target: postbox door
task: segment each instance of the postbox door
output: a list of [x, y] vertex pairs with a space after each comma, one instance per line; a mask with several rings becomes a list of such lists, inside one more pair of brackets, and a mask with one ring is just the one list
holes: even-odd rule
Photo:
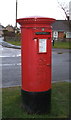
[[37, 41], [37, 52], [38, 58], [37, 56], [38, 59], [37, 64], [38, 62], [37, 67], [37, 78], [39, 85], [40, 83], [40, 88], [42, 88], [42, 90], [46, 90], [45, 91], [51, 88], [51, 39], [41, 36], [40, 36]]

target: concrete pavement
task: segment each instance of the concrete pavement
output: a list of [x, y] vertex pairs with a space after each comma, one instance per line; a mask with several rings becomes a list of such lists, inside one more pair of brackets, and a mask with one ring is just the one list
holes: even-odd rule
[[3, 41], [3, 38], [2, 40], [1, 38], [0, 43], [3, 47], [13, 48], [17, 49], [21, 49], [21, 46], [19, 46], [13, 45], [7, 42]]

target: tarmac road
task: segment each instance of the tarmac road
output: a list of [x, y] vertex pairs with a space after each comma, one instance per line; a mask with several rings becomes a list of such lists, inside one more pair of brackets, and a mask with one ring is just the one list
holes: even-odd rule
[[[2, 61], [0, 61], [0, 67], [2, 67], [2, 87], [13, 86], [21, 85], [21, 58], [20, 60], [21, 54], [21, 50], [20, 49], [16, 49], [3, 47], [1, 48], [0, 49], [2, 50], [2, 54], [0, 54], [0, 60], [2, 57]], [[1, 87], [1, 83], [0, 85]]]
[[[21, 50], [19, 49], [15, 49], [11, 48], [1, 47], [1, 44], [0, 47], [0, 68], [3, 68], [1, 69], [0, 70], [0, 75], [2, 72], [2, 79], [0, 76], [0, 87], [6, 87], [15, 86], [21, 85]], [[71, 62], [71, 58], [70, 60], [71, 57], [69, 57], [71, 54], [71, 52], [69, 55], [69, 51], [65, 49], [66, 50], [62, 49], [53, 49], [52, 56], [52, 82], [67, 81], [69, 82], [69, 66]], [[60, 52], [63, 54], [58, 54]], [[1, 86], [1, 82], [2, 82], [2, 86]]]
[[69, 81], [70, 77], [69, 71], [70, 73], [69, 68], [69, 66], [71, 61], [69, 56], [71, 55], [67, 52], [68, 53], [64, 52], [62, 54], [58, 54], [59, 52], [54, 51], [52, 57], [52, 77], [53, 75], [52, 80], [55, 81]]

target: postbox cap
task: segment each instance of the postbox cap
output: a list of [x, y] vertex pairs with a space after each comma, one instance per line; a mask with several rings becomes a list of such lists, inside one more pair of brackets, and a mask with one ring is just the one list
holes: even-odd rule
[[17, 19], [17, 21], [20, 25], [25, 24], [31, 24], [29, 23], [35, 24], [33, 23], [39, 24], [40, 23], [45, 24], [49, 24], [49, 25], [53, 23], [55, 20], [56, 19], [44, 17], [36, 16], [30, 16], [32, 17], [27, 17], [19, 19]]

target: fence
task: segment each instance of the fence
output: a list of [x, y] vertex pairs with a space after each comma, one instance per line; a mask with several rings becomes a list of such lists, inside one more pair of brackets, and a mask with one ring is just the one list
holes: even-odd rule
[[21, 39], [20, 35], [19, 35], [12, 37], [8, 36], [4, 36], [4, 41], [20, 41]]

